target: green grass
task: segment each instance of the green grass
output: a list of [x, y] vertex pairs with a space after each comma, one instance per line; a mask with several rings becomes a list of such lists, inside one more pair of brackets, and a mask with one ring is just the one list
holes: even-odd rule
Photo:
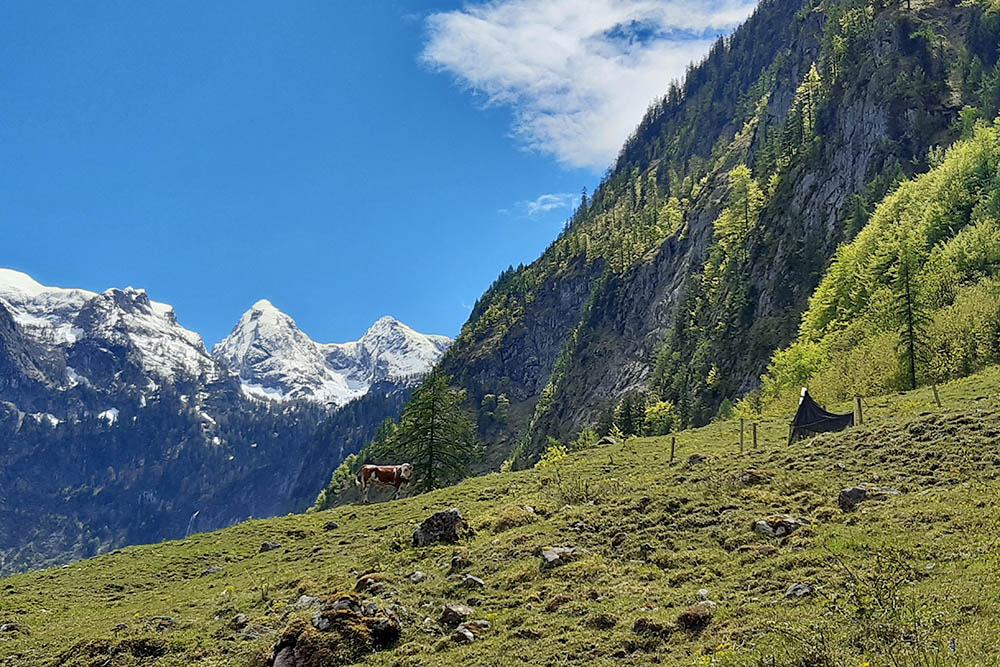
[[[0, 634], [0, 666], [263, 665], [288, 622], [311, 614], [289, 608], [301, 594], [318, 595], [353, 589], [360, 572], [384, 572], [388, 598], [405, 608], [402, 639], [395, 648], [368, 656], [365, 665], [620, 664], [739, 665], [1000, 665], [1000, 559], [996, 541], [1000, 524], [1000, 369], [991, 370], [941, 387], [944, 409], [934, 407], [929, 389], [867, 401], [865, 426], [786, 447], [787, 423], [776, 418], [761, 424], [758, 449], [738, 455], [738, 427], [732, 421], [678, 434], [677, 461], [669, 463], [669, 438], [650, 438], [574, 453], [555, 467], [479, 477], [447, 489], [398, 501], [255, 521], [178, 541], [128, 548], [76, 564], [0, 579], [0, 623], [14, 621], [31, 633]], [[466, 571], [487, 581], [485, 589], [472, 592], [447, 579], [453, 547], [411, 548], [410, 537], [416, 525], [436, 510], [459, 506], [477, 532], [459, 547], [473, 563]], [[462, 647], [451, 643], [432, 625], [447, 602], [466, 602], [493, 625], [480, 641]], [[868, 502], [846, 516], [836, 508], [839, 488], [873, 480], [904, 492], [884, 503]], [[753, 521], [777, 512], [812, 518], [812, 526], [783, 541], [761, 538], [750, 530]], [[706, 587], [719, 606], [711, 623], [700, 635], [673, 628], [678, 614], [696, 601], [696, 590]], [[556, 569], [541, 571], [538, 552], [544, 545], [588, 548], [591, 555]], [[770, 484], [744, 486], [737, 473], [752, 467], [774, 474]], [[817, 595], [800, 601], [786, 600], [784, 590], [797, 581], [815, 586]], [[661, 635], [645, 636], [632, 632], [638, 618], [651, 619], [667, 628]], [[234, 631], [229, 623], [238, 612], [250, 617], [248, 629]], [[417, 568], [429, 576], [415, 585], [405, 576]], [[257, 553], [265, 540], [282, 544], [276, 551]], [[156, 629], [161, 615], [177, 621], [167, 629]], [[693, 466], [686, 462], [696, 452], [709, 458]], [[627, 532], [623, 546], [613, 548], [612, 537]], [[643, 560], [641, 546], [648, 543], [656, 550]], [[338, 520], [339, 529], [325, 533], [323, 524]]]

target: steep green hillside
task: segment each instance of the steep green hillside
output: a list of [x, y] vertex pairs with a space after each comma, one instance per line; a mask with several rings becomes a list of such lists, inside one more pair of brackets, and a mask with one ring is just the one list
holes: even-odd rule
[[1000, 124], [976, 128], [974, 136], [949, 151], [942, 164], [919, 178], [905, 183], [876, 208], [871, 220], [854, 241], [838, 249], [831, 268], [810, 301], [796, 344], [776, 354], [765, 381], [767, 394], [777, 396], [811, 380], [814, 387], [832, 399], [873, 394], [956, 378], [1000, 360], [1000, 282], [996, 279], [1000, 261]]
[[[772, 415], [761, 423], [758, 446], [739, 455], [737, 425], [729, 421], [677, 434], [676, 459], [670, 461], [669, 438], [640, 439], [547, 458], [532, 470], [483, 476], [440, 491], [392, 502], [251, 522], [179, 541], [128, 548], [75, 564], [0, 580], [0, 666], [264, 665], [286, 627], [304, 628], [314, 611], [293, 608], [301, 595], [321, 596], [354, 589], [362, 574], [375, 572], [384, 589], [373, 599], [398, 613], [403, 632], [398, 644], [364, 658], [364, 664], [404, 665], [605, 664], [756, 665], [997, 665], [1000, 604], [996, 535], [1000, 489], [1000, 369], [993, 369], [940, 387], [944, 408], [934, 406], [929, 389], [866, 400], [866, 426], [786, 446], [786, 416]], [[455, 546], [412, 547], [410, 535], [417, 524], [437, 510], [459, 507], [476, 533]], [[474, 618], [492, 624], [471, 644], [455, 644], [438, 624], [444, 603], [470, 604]], [[867, 482], [894, 487], [901, 494], [865, 502], [846, 514], [837, 508], [839, 489]], [[812, 522], [786, 538], [763, 537], [750, 528], [756, 520], [785, 513]], [[703, 629], [684, 629], [677, 618], [697, 601], [702, 587], [717, 606]], [[571, 563], [545, 569], [538, 554], [545, 546], [584, 549]], [[792, 584], [806, 584], [813, 591], [800, 598], [786, 596]], [[354, 644], [323, 645], [317, 632], [316, 650], [347, 651]], [[466, 573], [484, 580], [481, 589], [459, 582]], [[469, 561], [449, 576], [455, 551]], [[418, 584], [408, 578], [415, 570], [427, 574]], [[261, 553], [265, 541], [281, 545]]]
[[513, 452], [516, 465], [528, 465], [544, 451], [550, 437], [567, 442], [637, 391], [674, 404], [686, 424], [707, 423], [725, 399], [734, 399], [755, 388], [773, 352], [794, 339], [799, 320], [838, 246], [863, 229], [875, 205], [903, 179], [926, 171], [977, 118], [993, 119], [1000, 108], [1000, 15], [989, 3], [936, 0], [888, 3], [861, 0], [767, 0], [735, 34], [721, 41], [652, 107], [593, 196], [584, 199], [564, 232], [535, 263], [505, 272], [480, 300], [441, 369], [467, 390], [477, 410], [502, 396], [511, 404], [504, 422], [482, 413], [479, 431], [489, 447], [484, 467], [494, 469]]

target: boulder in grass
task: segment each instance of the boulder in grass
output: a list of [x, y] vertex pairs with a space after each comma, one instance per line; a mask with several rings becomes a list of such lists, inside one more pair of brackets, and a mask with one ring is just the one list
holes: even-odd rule
[[354, 593], [343, 593], [324, 598], [322, 605], [310, 622], [297, 618], [288, 625], [273, 650], [271, 658], [267, 662], [268, 667], [315, 667], [321, 665], [347, 664], [357, 662], [372, 652], [388, 648], [398, 642], [401, 632], [400, 622], [394, 614], [369, 602], [362, 602], [360, 596]]
[[435, 514], [423, 521], [413, 535], [413, 545], [417, 547], [427, 546], [436, 543], [442, 543], [453, 544], [458, 542], [464, 532], [469, 531], [469, 525], [457, 508], [450, 508]]
[[799, 599], [813, 595], [814, 590], [812, 586], [802, 583], [794, 583], [785, 591], [785, 597], [791, 599]]
[[266, 542], [262, 543], [259, 549], [259, 553], [263, 553], [275, 550], [281, 547], [279, 543], [271, 541]]
[[859, 503], [869, 500], [885, 501], [891, 496], [900, 494], [900, 491], [892, 488], [868, 483], [864, 483], [854, 487], [845, 488], [841, 490], [839, 495], [838, 502], [842, 511], [847, 512], [853, 510]]
[[446, 626], [452, 627], [456, 627], [468, 619], [474, 613], [474, 609], [470, 606], [459, 604], [449, 604], [444, 607], [441, 618], [441, 623]]
[[542, 569], [549, 569], [575, 560], [589, 553], [589, 551], [572, 547], [544, 547], [540, 553], [542, 561], [541, 565]]
[[768, 537], [785, 537], [810, 524], [808, 519], [800, 517], [797, 518], [789, 515], [775, 515], [756, 521], [753, 525], [753, 530], [759, 534]]

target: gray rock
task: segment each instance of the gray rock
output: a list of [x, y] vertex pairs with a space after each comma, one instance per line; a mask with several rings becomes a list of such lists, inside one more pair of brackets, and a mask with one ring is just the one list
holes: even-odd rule
[[221, 572], [224, 568], [220, 566], [211, 566], [203, 570], [200, 576], [207, 576]]
[[616, 445], [617, 441], [614, 437], [610, 436], [604, 436], [598, 441], [597, 445], [603, 446], [604, 445]]
[[843, 489], [840, 492], [838, 500], [841, 509], [846, 512], [853, 510], [859, 503], [869, 500], [885, 501], [891, 496], [901, 494], [898, 490], [888, 487], [879, 486], [874, 484], [866, 483], [860, 485]]
[[269, 552], [270, 551], [275, 550], [281, 547], [279, 543], [271, 541], [266, 541], [260, 546], [259, 553]]
[[469, 530], [468, 523], [457, 508], [451, 508], [434, 514], [423, 522], [413, 534], [413, 546], [421, 547], [440, 542], [452, 544], [458, 542], [463, 532]]
[[249, 618], [244, 614], [241, 613], [236, 616], [230, 621], [229, 626], [233, 629], [237, 630], [241, 630], [245, 628], [249, 623]]
[[462, 585], [468, 588], [482, 588], [486, 585], [484, 580], [478, 577], [473, 576], [468, 574], [463, 577], [462, 581]]
[[643, 559], [648, 560], [656, 550], [654, 546], [648, 543], [643, 543], [639, 548], [640, 554]]
[[795, 532], [804, 526], [810, 524], [809, 520], [805, 518], [798, 518], [787, 515], [775, 515], [756, 521], [753, 526], [753, 530], [759, 534], [768, 537], [784, 537]]
[[294, 609], [306, 609], [321, 605], [321, 600], [317, 597], [302, 595], [290, 606]]
[[710, 592], [707, 588], [703, 588], [698, 590], [696, 594], [696, 598], [700, 601], [705, 601], [709, 600], [710, 596]]
[[474, 613], [474, 609], [466, 605], [458, 604], [450, 604], [444, 606], [440, 621], [444, 625], [450, 627], [456, 627], [465, 621]]
[[468, 643], [476, 640], [478, 636], [489, 630], [491, 626], [490, 621], [480, 620], [474, 621], [467, 621], [460, 624], [453, 632], [451, 636], [452, 640], [458, 643]]
[[327, 531], [338, 530], [339, 526], [338, 522], [334, 521], [327, 521], [323, 526], [323, 531]]
[[614, 549], [618, 549], [625, 543], [628, 538], [628, 534], [624, 532], [619, 532], [613, 536], [611, 541], [611, 545]]
[[785, 595], [786, 598], [795, 599], [800, 599], [812, 595], [814, 591], [813, 587], [807, 584], [801, 583], [794, 583], [786, 590]]
[[451, 561], [450, 570], [453, 572], [467, 567], [471, 565], [471, 561], [463, 554], [459, 552], [455, 552], [452, 557]]
[[542, 563], [541, 565], [543, 569], [547, 569], [561, 565], [575, 560], [581, 556], [589, 553], [587, 550], [570, 547], [551, 547], [542, 549], [541, 554]]
[[415, 584], [422, 582], [426, 577], [425, 573], [418, 571], [414, 571], [409, 577], [410, 581]]

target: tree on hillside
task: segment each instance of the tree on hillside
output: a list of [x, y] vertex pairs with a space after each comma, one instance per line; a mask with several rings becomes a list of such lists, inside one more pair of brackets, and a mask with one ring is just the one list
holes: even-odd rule
[[724, 254], [725, 261], [732, 268], [741, 270], [749, 260], [749, 241], [751, 233], [758, 223], [764, 204], [764, 195], [762, 189], [752, 176], [750, 169], [745, 165], [739, 165], [730, 172], [730, 192], [726, 207], [715, 223], [715, 235]]
[[927, 329], [931, 319], [921, 301], [916, 275], [917, 260], [909, 239], [905, 238], [901, 242], [894, 284], [897, 307], [897, 318], [900, 323], [900, 336], [898, 349], [902, 366], [910, 389], [917, 389], [917, 365], [924, 355], [928, 340]]
[[417, 491], [429, 491], [460, 479], [467, 474], [469, 464], [479, 452], [475, 437], [474, 425], [462, 406], [465, 392], [452, 390], [448, 377], [436, 372], [427, 377], [422, 386], [414, 392], [392, 436], [392, 449], [400, 461], [408, 461], [415, 467], [413, 486]]

